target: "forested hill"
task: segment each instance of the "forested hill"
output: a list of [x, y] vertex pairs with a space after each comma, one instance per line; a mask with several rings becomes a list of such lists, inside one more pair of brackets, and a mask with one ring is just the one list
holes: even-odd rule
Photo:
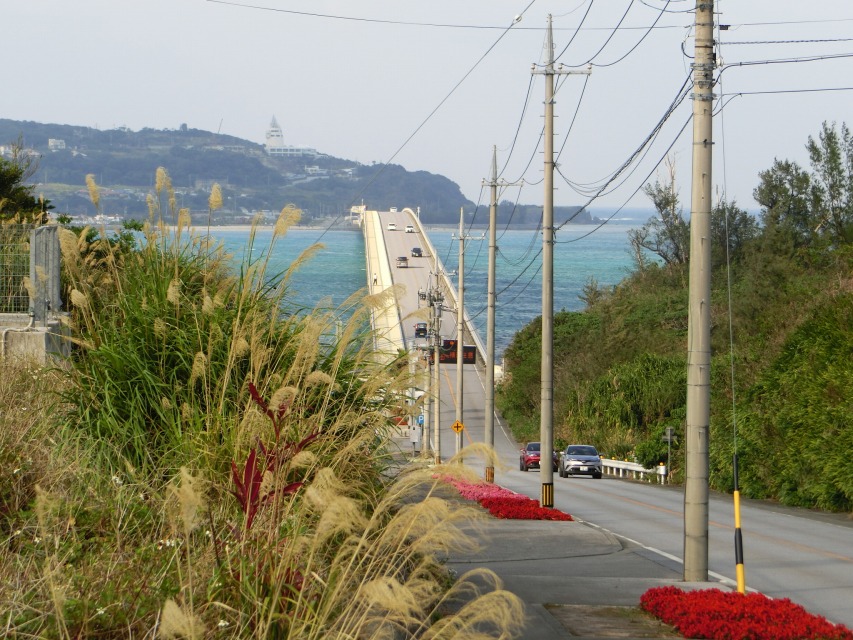
[[[352, 205], [364, 203], [371, 209], [387, 210], [393, 207], [420, 207], [422, 221], [433, 224], [458, 224], [460, 207], [472, 213], [476, 206], [462, 194], [459, 186], [444, 176], [421, 171], [409, 171], [398, 165], [368, 165], [327, 155], [319, 151], [300, 156], [269, 156], [260, 144], [230, 136], [182, 126], [173, 130], [143, 129], [135, 132], [125, 128], [102, 130], [86, 127], [0, 119], [0, 145], [8, 149], [18, 144], [40, 158], [31, 181], [39, 183], [38, 191], [51, 201], [57, 213], [88, 216], [96, 213], [87, 192], [85, 177], [91, 173], [101, 188], [101, 213], [131, 218], [147, 216], [146, 196], [151, 191], [157, 167], [166, 168], [181, 206], [206, 217], [211, 185], [218, 182], [223, 192], [223, 208], [217, 212], [218, 223], [247, 222], [257, 210], [276, 213], [289, 202], [302, 209], [304, 221], [346, 215]], [[541, 206], [501, 204], [498, 221], [515, 225], [537, 225], [541, 215]], [[574, 206], [555, 209], [556, 221], [591, 222], [590, 215]]]
[[[712, 335], [710, 476], [713, 489], [732, 491], [732, 455], [738, 451], [741, 491], [746, 497], [774, 499], [790, 505], [853, 512], [853, 172], [853, 148], [850, 132], [824, 126], [818, 140], [809, 139], [810, 169], [781, 160], [760, 174], [754, 195], [762, 208], [758, 219], [723, 201], [712, 214]], [[556, 314], [554, 334], [554, 418], [556, 446], [590, 442], [611, 458], [635, 459], [649, 468], [667, 460], [666, 428], [672, 427], [677, 437], [670, 456], [675, 481], [683, 480], [687, 369], [689, 230], [672, 184], [655, 184], [645, 189], [660, 215], [630, 234], [637, 258], [633, 273], [617, 286], [607, 289], [589, 281], [584, 291], [585, 311]], [[541, 318], [519, 331], [505, 354], [506, 375], [497, 402], [518, 440], [539, 440]]]

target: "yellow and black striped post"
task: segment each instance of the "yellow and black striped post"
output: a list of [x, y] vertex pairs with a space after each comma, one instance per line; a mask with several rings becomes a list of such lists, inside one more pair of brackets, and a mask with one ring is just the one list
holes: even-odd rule
[[746, 591], [741, 527], [739, 483], [738, 474], [738, 463], [737, 454], [734, 454], [733, 459], [734, 481], [734, 489], [733, 493], [734, 501], [735, 531], [735, 548], [736, 570], [737, 591], [742, 594]]
[[[553, 483], [543, 483], [541, 486], [541, 507], [553, 508], [554, 504], [554, 487]], [[541, 468], [541, 462], [540, 465]]]

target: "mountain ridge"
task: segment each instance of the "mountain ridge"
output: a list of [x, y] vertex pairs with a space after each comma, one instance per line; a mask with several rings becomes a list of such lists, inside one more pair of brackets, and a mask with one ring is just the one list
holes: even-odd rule
[[[470, 216], [484, 216], [488, 206], [474, 204], [463, 195], [459, 186], [444, 176], [423, 171], [409, 171], [398, 164], [366, 165], [305, 148], [303, 155], [269, 156], [263, 145], [240, 138], [181, 125], [178, 129], [144, 129], [133, 131], [126, 127], [103, 130], [83, 126], [0, 119], [0, 150], [8, 152], [15, 144], [40, 158], [33, 178], [41, 194], [52, 203], [57, 213], [86, 217], [99, 213], [125, 218], [140, 218], [148, 215], [147, 197], [152, 192], [156, 168], [166, 168], [175, 191], [178, 207], [188, 208], [193, 216], [207, 218], [210, 189], [215, 182], [222, 188], [223, 206], [214, 216], [214, 223], [248, 223], [259, 211], [273, 218], [282, 207], [290, 202], [302, 209], [304, 222], [349, 214], [350, 206], [365, 203], [371, 209], [383, 210], [405, 206], [420, 208], [421, 220], [428, 224], [458, 224], [460, 207]], [[497, 221], [514, 226], [536, 226], [541, 218], [542, 206], [500, 202]], [[578, 207], [555, 207], [555, 222], [594, 222], [592, 215]], [[86, 176], [92, 174], [101, 189], [100, 211], [96, 211], [86, 188]]]

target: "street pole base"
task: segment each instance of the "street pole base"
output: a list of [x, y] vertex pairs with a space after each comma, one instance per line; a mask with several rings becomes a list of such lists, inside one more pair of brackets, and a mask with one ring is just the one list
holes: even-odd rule
[[485, 469], [485, 481], [488, 483], [494, 483], [494, 467], [488, 465]]
[[554, 487], [553, 483], [543, 483], [541, 486], [541, 506], [547, 508], [553, 508], [554, 504]]

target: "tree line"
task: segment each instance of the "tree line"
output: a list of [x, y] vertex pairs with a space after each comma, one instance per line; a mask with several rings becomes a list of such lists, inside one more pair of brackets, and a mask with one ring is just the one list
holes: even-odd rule
[[[853, 140], [847, 126], [823, 123], [818, 136], [808, 138], [809, 168], [778, 158], [760, 177], [753, 196], [761, 207], [757, 219], [733, 202], [722, 200], [712, 209], [712, 383], [710, 456], [712, 488], [732, 490], [732, 455], [739, 454], [741, 492], [747, 497], [776, 499], [787, 504], [835, 510], [853, 509], [853, 430], [849, 418], [853, 413]], [[688, 305], [689, 221], [684, 217], [674, 174], [670, 167], [666, 178], [644, 187], [658, 214], [629, 235], [635, 263], [631, 275], [614, 287], [602, 287], [591, 279], [583, 289], [584, 311], [558, 313], [555, 317], [555, 437], [561, 447], [570, 442], [590, 442], [612, 457], [635, 459], [648, 467], [667, 461], [667, 444], [661, 439], [669, 426], [679, 436], [670, 453], [674, 479], [683, 477], [682, 443], [686, 408], [686, 350]], [[519, 439], [538, 439], [541, 318], [519, 331], [504, 355], [508, 374], [498, 393], [498, 404]]]

